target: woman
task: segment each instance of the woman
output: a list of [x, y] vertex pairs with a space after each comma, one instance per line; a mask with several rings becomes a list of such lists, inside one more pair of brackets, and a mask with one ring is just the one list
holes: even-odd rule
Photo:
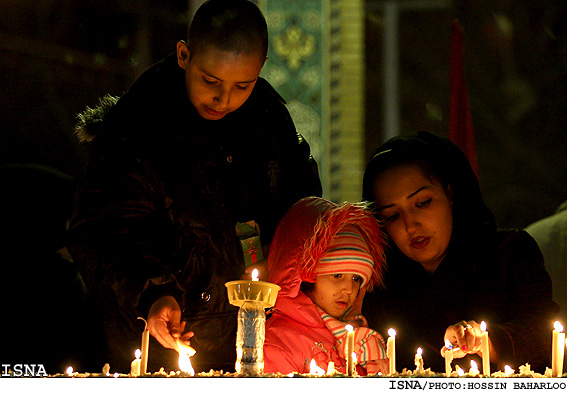
[[[444, 343], [461, 350], [454, 352], [454, 357], [478, 357], [480, 353], [481, 320], [487, 322], [490, 341], [490, 358], [494, 368], [503, 369], [506, 364], [516, 369], [527, 362], [538, 372], [549, 366], [553, 320], [558, 308], [552, 301], [550, 278], [544, 267], [542, 255], [534, 240], [522, 230], [497, 230], [493, 216], [484, 203], [477, 179], [464, 154], [447, 139], [425, 132], [420, 132], [414, 135], [395, 137], [378, 148], [366, 168], [363, 184], [363, 199], [374, 203], [376, 213], [390, 239], [387, 259], [389, 270], [385, 278], [386, 290], [368, 294], [363, 311], [371, 327], [385, 333], [391, 327], [397, 330], [397, 369], [414, 369], [414, 356], [418, 347], [423, 347], [426, 366], [437, 372], [444, 372]], [[468, 360], [457, 360], [458, 365], [468, 370]]]

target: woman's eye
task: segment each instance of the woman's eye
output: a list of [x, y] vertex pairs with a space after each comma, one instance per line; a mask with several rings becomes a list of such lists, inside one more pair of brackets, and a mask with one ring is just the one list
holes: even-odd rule
[[384, 215], [382, 216], [382, 220], [386, 222], [390, 222], [395, 221], [399, 216], [399, 212], [398, 214], [397, 212], [390, 215]]
[[361, 282], [362, 280], [363, 279], [359, 276], [353, 276], [352, 280], [356, 282]]
[[236, 88], [241, 90], [245, 90], [247, 89], [249, 85], [244, 86], [238, 85], [236, 85]]
[[342, 276], [342, 274], [338, 273], [336, 273], [331, 275], [335, 278], [341, 278]]
[[208, 84], [215, 84], [216, 82], [217, 81], [206, 79], [208, 78], [203, 78], [204, 82]]
[[427, 206], [431, 203], [432, 199], [433, 198], [430, 198], [424, 201], [419, 202], [415, 205], [419, 208], [425, 207]]

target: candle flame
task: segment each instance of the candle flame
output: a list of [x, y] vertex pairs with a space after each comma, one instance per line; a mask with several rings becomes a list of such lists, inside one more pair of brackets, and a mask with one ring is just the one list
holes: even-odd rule
[[195, 349], [182, 343], [178, 338], [177, 341], [179, 356], [178, 363], [180, 371], [185, 372], [194, 377], [195, 373], [190, 360], [190, 357], [196, 353]]
[[141, 351], [140, 349], [136, 349], [135, 354], [136, 359], [140, 359], [141, 357]]
[[554, 326], [555, 330], [556, 330], [560, 332], [564, 331], [563, 330], [563, 327], [561, 323], [559, 321], [555, 321]]
[[388, 335], [391, 337], [395, 337], [397, 333], [395, 329], [391, 328], [388, 331]]
[[348, 332], [352, 332], [353, 330], [353, 326], [349, 324], [347, 324], [346, 326], [345, 324], [345, 328]]
[[72, 375], [74, 371], [72, 366], [70, 366], [66, 369], [66, 373], [69, 375]]
[[417, 354], [418, 356], [422, 356], [423, 351], [421, 347], [418, 347], [417, 350]]
[[335, 370], [334, 363], [333, 361], [329, 361], [327, 368], [327, 375], [333, 375], [335, 374]]
[[504, 372], [508, 375], [510, 375], [514, 373], [514, 371], [509, 365], [505, 365], [505, 370]]
[[258, 269], [254, 269], [252, 272], [251, 277], [252, 275], [252, 281], [258, 281], [259, 272]]
[[356, 364], [357, 362], [357, 356], [356, 352], [352, 352], [351, 354], [353, 362], [353, 364]]
[[478, 366], [475, 360], [471, 360], [471, 369], [478, 369]]
[[463, 376], [465, 375], [465, 371], [461, 368], [458, 365], [456, 370], [457, 370], [458, 377], [459, 376]]
[[482, 321], [480, 325], [480, 328], [482, 332], [485, 332], [487, 329], [487, 325], [485, 321]]
[[325, 374], [325, 370], [319, 367], [314, 359], [311, 359], [310, 366], [310, 371], [309, 373], [313, 375], [321, 376]]

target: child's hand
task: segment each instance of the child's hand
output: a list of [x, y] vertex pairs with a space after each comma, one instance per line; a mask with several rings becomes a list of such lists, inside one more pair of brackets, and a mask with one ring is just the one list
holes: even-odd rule
[[[478, 353], [480, 351], [481, 343], [481, 331], [479, 323], [473, 320], [469, 321], [470, 322], [462, 321], [452, 325], [447, 328], [444, 338], [446, 344], [450, 344], [450, 346], [454, 348], [453, 353], [455, 358], [461, 358], [468, 354]], [[441, 350], [442, 356], [447, 349], [447, 346], [444, 346]]]

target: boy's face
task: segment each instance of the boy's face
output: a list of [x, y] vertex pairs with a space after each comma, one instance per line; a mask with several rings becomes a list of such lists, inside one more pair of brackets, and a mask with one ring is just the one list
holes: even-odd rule
[[314, 289], [307, 294], [314, 303], [330, 315], [336, 318], [340, 318], [354, 303], [359, 293], [360, 287], [363, 281], [361, 277], [350, 273], [336, 273], [332, 274], [319, 275], [314, 285]]
[[177, 56], [179, 66], [185, 70], [185, 85], [191, 102], [197, 110], [201, 117], [210, 120], [218, 120], [243, 105], [250, 95], [256, 83], [265, 60], [256, 54], [247, 54], [225, 51], [209, 46], [201, 49], [191, 57], [186, 43], [180, 41], [177, 45]]

